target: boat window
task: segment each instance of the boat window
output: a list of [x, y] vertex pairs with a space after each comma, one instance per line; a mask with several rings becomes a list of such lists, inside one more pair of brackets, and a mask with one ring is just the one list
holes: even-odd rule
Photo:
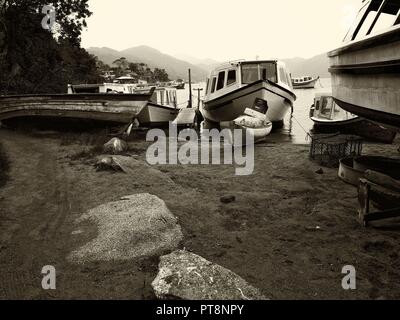
[[220, 71], [218, 77], [217, 90], [221, 90], [224, 86], [225, 82], [225, 71], [222, 71], [221, 73]]
[[321, 102], [321, 110], [320, 115], [327, 118], [331, 118], [332, 107], [332, 103], [333, 101], [331, 97], [322, 97]]
[[216, 82], [217, 78], [215, 77], [214, 77], [212, 82], [211, 93], [214, 93], [215, 91], [216, 86]]
[[345, 42], [352, 41], [356, 31], [357, 31], [357, 28], [362, 21], [366, 13], [370, 3], [370, 1], [367, 1], [362, 7], [359, 11], [357, 15], [356, 19], [354, 23], [346, 35], [344, 40]]
[[276, 83], [277, 81], [276, 66], [275, 62], [266, 62], [262, 63], [250, 63], [242, 64], [242, 84], [250, 84], [255, 82], [259, 80], [268, 80]]
[[279, 73], [280, 81], [286, 84], [289, 84], [288, 79], [286, 75], [285, 69], [281, 67], [279, 69]]
[[371, 32], [373, 34], [388, 28], [394, 25], [396, 21], [397, 16], [399, 12], [400, 7], [400, 3], [396, 3], [393, 1], [387, 1], [384, 5], [378, 19]]
[[208, 78], [207, 77], [206, 90], [205, 92], [208, 93], [209, 89], [209, 85], [210, 79]]
[[245, 64], [243, 65], [242, 66], [242, 83], [245, 84], [249, 84], [255, 82], [259, 80], [259, 69], [257, 64]]
[[276, 83], [277, 81], [277, 77], [276, 72], [277, 72], [275, 63], [261, 63], [260, 65], [261, 73], [262, 77], [260, 78], [263, 80], [268, 80]]
[[236, 81], [236, 70], [229, 70], [227, 80], [227, 86], [228, 86], [235, 83]]
[[383, 0], [373, 0], [365, 3], [358, 15], [356, 22], [345, 38], [345, 41], [357, 40], [362, 38], [368, 35], [373, 34], [388, 28], [395, 25], [398, 14], [400, 9], [400, 5], [399, 1], [395, 0], [387, 0], [383, 2]]
[[377, 15], [377, 10], [380, 8], [376, 8], [376, 10], [369, 10], [363, 24], [362, 25], [358, 33], [354, 39], [356, 40], [360, 39], [365, 36], [366, 36], [374, 21]]

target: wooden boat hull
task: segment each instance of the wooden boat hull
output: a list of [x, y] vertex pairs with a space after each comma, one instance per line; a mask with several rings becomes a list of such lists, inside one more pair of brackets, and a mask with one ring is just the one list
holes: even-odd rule
[[50, 95], [35, 95], [13, 96], [6, 96], [0, 97], [0, 121], [14, 118], [35, 116], [41, 117], [71, 118], [97, 120], [124, 123], [130, 123], [142, 110], [147, 104], [152, 94], [72, 94]]
[[391, 144], [394, 140], [396, 135], [396, 131], [391, 130], [379, 125], [359, 117], [343, 121], [321, 121], [317, 118], [311, 117], [314, 123], [314, 131], [318, 133], [330, 133], [339, 132], [343, 134], [352, 134], [364, 137], [371, 141], [373, 141]]
[[332, 92], [336, 103], [344, 109], [359, 116], [392, 128], [398, 131], [400, 130], [400, 25], [384, 33], [380, 34], [358, 41], [352, 43], [329, 53], [331, 64], [330, 71], [332, 75]]
[[143, 109], [139, 114], [137, 118], [141, 126], [145, 126], [149, 127], [160, 126], [168, 125], [170, 122], [174, 121], [177, 116], [179, 112], [179, 109], [172, 107], [157, 104], [149, 102]]
[[346, 182], [358, 187], [360, 179], [364, 177], [364, 173], [368, 170], [371, 170], [385, 174], [395, 179], [400, 179], [400, 160], [396, 159], [389, 158], [376, 156], [363, 156], [359, 157], [348, 157], [340, 160], [339, 174], [339, 178]]
[[320, 78], [315, 78], [317, 79], [311, 79], [313, 80], [306, 81], [302, 83], [296, 83], [292, 82], [293, 88], [296, 89], [308, 89], [315, 88], [316, 84], [319, 79]]
[[267, 117], [271, 122], [282, 122], [287, 113], [291, 109], [296, 98], [295, 94], [273, 83], [262, 80], [236, 90], [213, 100], [205, 101], [202, 111], [204, 117], [208, 120], [215, 122], [233, 121], [234, 120], [243, 114], [246, 108], [252, 108], [258, 98], [267, 102], [268, 106]]

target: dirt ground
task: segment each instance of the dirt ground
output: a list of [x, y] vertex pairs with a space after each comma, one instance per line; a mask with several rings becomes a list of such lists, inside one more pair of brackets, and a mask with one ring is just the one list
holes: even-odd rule
[[[325, 169], [323, 174], [315, 173], [321, 167], [308, 159], [308, 146], [294, 145], [287, 142], [269, 142], [258, 145], [255, 151], [255, 170], [253, 175], [245, 177], [235, 176], [233, 166], [157, 166], [158, 174], [144, 166], [133, 175], [116, 172], [95, 171], [93, 157], [108, 137], [81, 133], [25, 132], [0, 129], [0, 163], [8, 164], [8, 174], [0, 174], [0, 299], [154, 299], [150, 284], [157, 274], [158, 257], [139, 261], [90, 263], [77, 266], [66, 261], [67, 255], [95, 237], [97, 230], [95, 225], [76, 226], [73, 221], [91, 208], [126, 195], [146, 192], [156, 195], [165, 201], [170, 209], [178, 218], [185, 236], [182, 247], [235, 272], [272, 299], [400, 299], [400, 271], [399, 266], [400, 220], [381, 222], [368, 229], [362, 228], [357, 219], [357, 189], [337, 179], [337, 169]], [[57, 272], [57, 291], [44, 291], [41, 287], [41, 270], [44, 265], [55, 265]], [[343, 265], [354, 265], [357, 271], [357, 291], [344, 291], [341, 286]], [[364, 146], [364, 153], [399, 157], [396, 144], [391, 146], [370, 145]], [[142, 139], [130, 141], [130, 153], [144, 162], [147, 143]], [[235, 195], [236, 201], [229, 204], [221, 203], [220, 196]], [[78, 228], [84, 231], [80, 234], [73, 233]]]

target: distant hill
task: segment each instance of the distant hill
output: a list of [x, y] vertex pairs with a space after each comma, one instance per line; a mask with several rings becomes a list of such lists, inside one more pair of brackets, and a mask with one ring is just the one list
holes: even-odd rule
[[222, 64], [220, 62], [212, 59], [207, 58], [205, 59], [197, 58], [190, 55], [184, 54], [179, 54], [174, 56], [177, 58], [186, 61], [192, 64], [197, 66], [202, 69], [207, 71], [208, 73], [213, 69], [220, 64]]
[[122, 51], [118, 51], [110, 48], [104, 47], [100, 48], [96, 47], [92, 47], [87, 49], [88, 52], [95, 55], [105, 63], [112, 65], [113, 61], [121, 57], [125, 57], [129, 62], [142, 62], [147, 64], [151, 68], [161, 68], [166, 70], [169, 75], [170, 79], [175, 80], [180, 78], [183, 79], [188, 80], [188, 69], [191, 68], [192, 78], [193, 82], [202, 81], [206, 78], [208, 73], [207, 70], [186, 61], [181, 60], [169, 55], [163, 53], [153, 48], [146, 46], [139, 46], [137, 47], [133, 47]]
[[329, 66], [329, 60], [326, 53], [318, 55], [309, 59], [299, 58], [295, 58], [283, 60], [286, 64], [289, 70], [293, 77], [310, 76], [319, 76], [322, 78], [326, 78], [331, 76], [328, 70]]
[[[221, 63], [212, 59], [202, 59], [184, 54], [173, 56], [165, 54], [153, 48], [146, 46], [139, 46], [120, 51], [105, 47], [92, 47], [87, 49], [88, 52], [95, 55], [104, 62], [110, 65], [118, 58], [124, 57], [131, 62], [141, 62], [145, 63], [151, 68], [165, 68], [171, 79], [176, 79], [180, 78], [188, 80], [187, 70], [190, 68], [192, 71], [192, 78], [194, 82], [203, 81], [208, 75], [208, 73], [217, 65]], [[309, 59], [299, 58], [283, 59], [293, 77], [297, 77], [309, 75], [311, 76], [330, 77], [329, 69], [329, 60], [326, 53], [315, 56]]]

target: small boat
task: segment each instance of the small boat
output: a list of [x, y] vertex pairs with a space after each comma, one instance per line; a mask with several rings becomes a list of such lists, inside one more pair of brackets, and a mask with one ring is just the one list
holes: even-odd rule
[[178, 79], [178, 80], [160, 84], [160, 87], [170, 88], [174, 88], [178, 90], [182, 90], [185, 89], [185, 83], [182, 79]]
[[178, 79], [175, 83], [174, 87], [178, 90], [181, 90], [185, 89], [185, 83], [182, 79]]
[[247, 108], [244, 112], [243, 116], [239, 117], [232, 122], [221, 122], [221, 129], [225, 129], [236, 130], [240, 129], [243, 133], [239, 136], [240, 141], [234, 140], [238, 138], [234, 133], [234, 131], [231, 131], [230, 139], [229, 143], [235, 146], [241, 146], [246, 144], [247, 140], [247, 135], [252, 136], [254, 142], [257, 142], [263, 139], [271, 133], [272, 129], [272, 123], [267, 119], [266, 115], [255, 110]]
[[213, 124], [217, 126], [222, 122], [233, 121], [244, 114], [246, 109], [254, 109], [266, 115], [268, 120], [272, 122], [275, 126], [282, 126], [285, 115], [293, 108], [293, 104], [296, 99], [292, 86], [291, 79], [284, 63], [276, 60], [261, 61], [257, 60], [255, 61], [239, 61], [226, 63], [214, 69], [207, 80], [204, 103], [201, 109], [203, 116], [208, 123], [206, 127]]
[[57, 94], [0, 96], [0, 121], [15, 118], [32, 116], [37, 117], [71, 118], [95, 120], [109, 122], [126, 123], [131, 123], [147, 104], [153, 94], [154, 89], [146, 93], [126, 94], [104, 94], [100, 93], [94, 94]]
[[353, 114], [339, 107], [334, 100], [330, 92], [326, 92], [324, 93], [317, 93], [315, 96], [314, 103], [310, 109], [310, 117], [314, 124], [314, 129], [316, 132], [327, 133], [339, 132], [345, 134], [355, 134], [366, 138], [369, 140], [377, 141], [385, 143], [392, 143], [396, 135], [395, 131], [386, 128], [382, 126], [371, 122]]
[[355, 22], [344, 39], [344, 45], [328, 53], [331, 65], [329, 70], [332, 76], [333, 97], [338, 105], [344, 109], [359, 116], [400, 131], [400, 0], [370, 0], [363, 2]]
[[346, 182], [355, 186], [359, 186], [360, 179], [364, 177], [364, 173], [368, 170], [372, 170], [384, 174], [388, 175], [396, 179], [400, 179], [400, 160], [396, 159], [378, 156], [361, 156], [359, 157], [347, 157], [340, 160], [340, 165], [338, 174], [340, 179]]
[[317, 82], [320, 78], [319, 77], [315, 78], [310, 76], [306, 76], [304, 77], [296, 78], [292, 78], [292, 84], [294, 89], [313, 88], [315, 88], [315, 86]]
[[78, 85], [70, 84], [68, 86], [68, 94], [87, 93], [122, 93], [126, 94], [133, 93], [136, 89], [137, 85], [135, 84], [119, 83], [115, 82], [113, 83], [91, 84], [76, 84]]
[[[141, 126], [146, 127], [157, 127], [168, 126], [169, 122], [174, 121], [180, 111], [177, 107], [177, 100], [176, 89], [159, 88], [155, 88], [155, 89], [148, 103], [139, 114], [137, 118]], [[148, 92], [150, 89], [141, 89], [140, 91], [136, 89], [136, 92]]]

